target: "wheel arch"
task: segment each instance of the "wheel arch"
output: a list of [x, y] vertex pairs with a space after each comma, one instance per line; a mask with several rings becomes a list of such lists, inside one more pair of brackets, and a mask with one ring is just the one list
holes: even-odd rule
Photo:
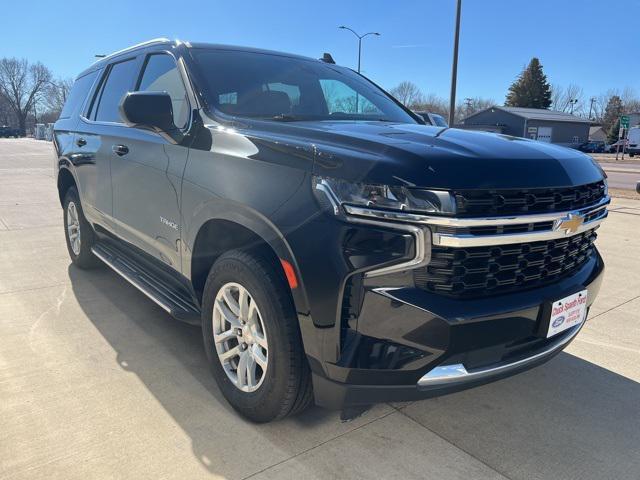
[[281, 261], [287, 262], [291, 267], [297, 281], [297, 286], [293, 288], [289, 285], [296, 310], [300, 313], [309, 314], [308, 302], [297, 262], [288, 242], [273, 223], [258, 213], [238, 205], [228, 205], [224, 202], [217, 201], [215, 206], [212, 205], [201, 211], [186, 234], [183, 256], [183, 273], [190, 279], [195, 293], [201, 299], [202, 292], [209, 270], [217, 258], [226, 251], [254, 247], [264, 247], [272, 254], [287, 280], [287, 273]]
[[70, 187], [75, 187], [79, 191], [77, 182], [75, 176], [72, 172], [67, 161], [61, 160], [59, 164], [59, 169], [57, 175], [57, 186], [60, 202], [62, 206], [66, 193]]

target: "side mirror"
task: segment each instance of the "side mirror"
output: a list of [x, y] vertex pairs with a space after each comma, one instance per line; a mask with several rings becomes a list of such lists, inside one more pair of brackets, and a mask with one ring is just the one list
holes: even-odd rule
[[182, 133], [175, 125], [173, 121], [173, 112], [171, 99], [168, 93], [164, 92], [145, 91], [143, 92], [128, 92], [123, 98], [119, 106], [120, 114], [126, 124], [131, 127], [140, 127], [150, 129], [164, 136], [173, 142], [177, 143], [183, 137]]

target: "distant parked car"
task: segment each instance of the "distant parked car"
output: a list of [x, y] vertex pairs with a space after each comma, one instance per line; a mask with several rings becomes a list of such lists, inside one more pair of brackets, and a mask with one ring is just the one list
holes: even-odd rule
[[431, 112], [423, 111], [414, 112], [421, 117], [425, 122], [428, 125], [443, 127], [447, 127], [449, 126], [447, 122], [443, 116], [439, 114]]
[[580, 144], [577, 148], [581, 151], [587, 153], [603, 153], [605, 150], [605, 145], [604, 141], [591, 141]]
[[20, 135], [20, 134], [19, 130], [8, 126], [0, 126], [0, 138], [16, 137], [17, 139]]
[[615, 153], [617, 149], [621, 152], [623, 150], [623, 146], [628, 146], [628, 141], [629, 140], [625, 139], [623, 140], [619, 140], [611, 144], [610, 144], [605, 147], [605, 151], [609, 153]]

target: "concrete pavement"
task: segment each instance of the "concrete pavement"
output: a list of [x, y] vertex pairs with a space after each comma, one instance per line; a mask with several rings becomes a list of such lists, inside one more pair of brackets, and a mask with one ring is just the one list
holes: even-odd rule
[[298, 417], [269, 425], [254, 425], [241, 420], [224, 401], [206, 367], [199, 329], [175, 321], [107, 268], [87, 272], [72, 268], [65, 248], [61, 212], [52, 177], [51, 144], [24, 139], [0, 141], [0, 451], [0, 479], [170, 478], [287, 478], [580, 479], [640, 479], [640, 236], [640, 201], [615, 200], [609, 219], [600, 230], [598, 244], [607, 263], [606, 280], [585, 328], [566, 351], [542, 367], [490, 385], [428, 401], [378, 406], [351, 423], [340, 423], [337, 414], [314, 408]]

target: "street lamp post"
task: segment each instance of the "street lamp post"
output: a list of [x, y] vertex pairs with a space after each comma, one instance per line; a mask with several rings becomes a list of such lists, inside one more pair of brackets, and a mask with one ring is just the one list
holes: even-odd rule
[[577, 104], [578, 100], [579, 99], [571, 99], [569, 100], [570, 108], [570, 114], [573, 114], [575, 105]]
[[361, 35], [360, 35], [352, 29], [349, 27], [343, 25], [339, 27], [339, 29], [343, 29], [351, 31], [358, 39], [358, 61], [357, 72], [360, 73], [361, 65], [361, 49], [362, 39], [370, 35], [380, 36], [380, 33], [376, 32], [369, 32], [365, 34]]

